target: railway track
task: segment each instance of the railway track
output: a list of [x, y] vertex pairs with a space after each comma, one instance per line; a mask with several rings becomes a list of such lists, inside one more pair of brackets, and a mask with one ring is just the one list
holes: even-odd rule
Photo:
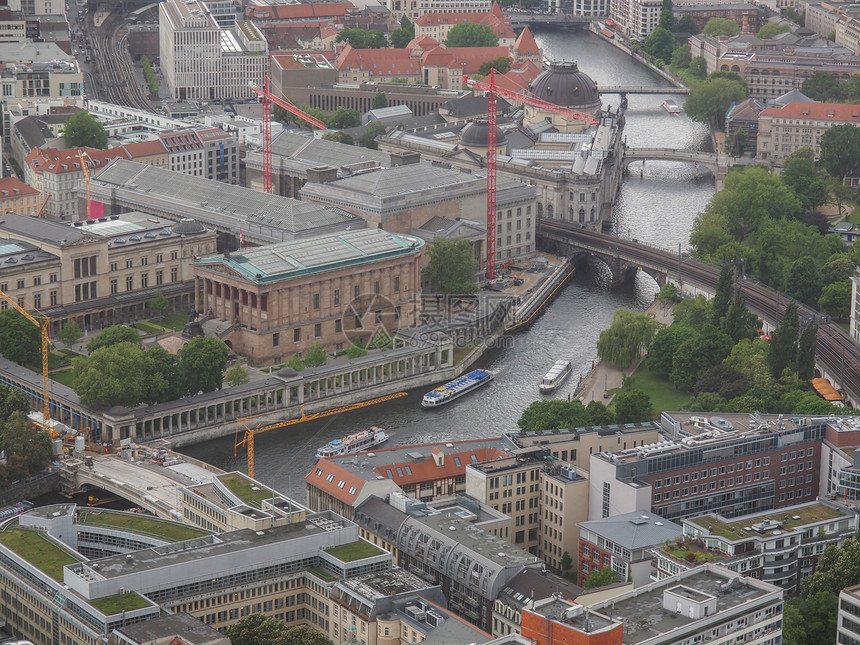
[[[674, 252], [586, 230], [570, 224], [541, 220], [538, 224], [538, 235], [541, 231], [562, 235], [574, 242], [578, 242], [612, 251], [617, 250], [620, 255], [641, 265], [660, 270], [671, 276], [680, 275], [681, 279], [690, 281], [713, 292], [719, 279], [719, 268], [704, 264], [688, 258], [681, 258]], [[860, 401], [860, 346], [851, 340], [850, 336], [834, 324], [820, 324], [817, 337], [816, 363], [841, 383], [842, 389], [852, 401]], [[772, 289], [753, 280], [744, 278], [738, 284], [747, 297], [747, 304], [750, 310], [774, 326], [778, 325], [782, 319], [785, 307], [791, 300]], [[818, 312], [804, 305], [798, 304], [798, 315], [801, 320], [822, 316]]]

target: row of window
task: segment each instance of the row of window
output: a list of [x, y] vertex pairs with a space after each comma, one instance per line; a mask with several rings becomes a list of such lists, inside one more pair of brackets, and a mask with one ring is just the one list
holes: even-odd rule
[[[125, 277], [125, 292], [134, 291], [134, 276], [130, 275]], [[144, 289], [149, 288], [149, 273], [142, 273], [140, 276], [140, 289]], [[119, 278], [112, 278], [110, 281], [110, 293], [113, 295], [119, 292]], [[158, 286], [164, 284], [164, 273], [162, 269], [155, 272], [155, 285]], [[178, 282], [178, 268], [175, 267], [171, 269], [170, 282]]]

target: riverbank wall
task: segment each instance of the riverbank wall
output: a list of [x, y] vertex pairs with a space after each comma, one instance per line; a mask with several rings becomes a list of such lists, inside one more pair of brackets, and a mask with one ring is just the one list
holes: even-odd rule
[[687, 86], [672, 74], [656, 66], [651, 63], [638, 53], [633, 52], [624, 40], [617, 37], [609, 38], [602, 34], [597, 22], [592, 21], [589, 25], [589, 30], [603, 40], [607, 42], [658, 74], [676, 87], [685, 87]]

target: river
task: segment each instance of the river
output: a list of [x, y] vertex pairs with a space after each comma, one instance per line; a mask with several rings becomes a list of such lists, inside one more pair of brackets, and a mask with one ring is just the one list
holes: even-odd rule
[[[596, 344], [599, 333], [609, 325], [614, 311], [622, 307], [644, 310], [653, 300], [657, 288], [655, 282], [640, 272], [632, 283], [609, 290], [599, 270], [577, 275], [530, 330], [510, 338], [508, 346], [485, 353], [478, 365], [499, 371], [496, 381], [476, 393], [438, 410], [424, 411], [418, 406], [424, 390], [411, 392], [405, 398], [353, 412], [256, 436], [256, 478], [302, 500], [306, 499], [303, 478], [314, 463], [315, 450], [332, 439], [370, 425], [380, 425], [389, 431], [392, 445], [492, 436], [514, 429], [523, 409], [538, 398], [537, 383], [557, 358], [567, 358], [574, 363], [575, 372], [569, 383], [576, 384], [577, 374], [586, 372], [597, 357]], [[647, 162], [640, 176], [638, 164], [622, 184], [612, 216], [617, 234], [673, 249], [687, 246], [691, 224], [715, 191], [709, 178], [697, 180], [692, 165], [676, 162]], [[585, 32], [558, 31], [535, 32], [535, 37], [546, 58], [577, 60], [581, 69], [601, 85], [668, 87], [670, 83], [595, 35]], [[661, 105], [670, 95], [630, 95], [625, 134], [630, 147], [673, 147], [707, 151], [711, 145], [707, 128], [690, 120], [685, 114], [668, 114]], [[247, 470], [243, 447], [235, 458], [232, 436], [184, 448], [183, 452], [225, 469]], [[604, 104], [617, 105], [618, 96], [604, 96]], [[555, 394], [565, 398], [570, 387]]]

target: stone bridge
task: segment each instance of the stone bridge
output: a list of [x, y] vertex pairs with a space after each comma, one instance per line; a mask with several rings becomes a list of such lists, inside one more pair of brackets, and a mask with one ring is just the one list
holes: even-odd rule
[[683, 87], [654, 87], [632, 86], [601, 86], [598, 89], [601, 94], [645, 94], [664, 95], [668, 94], [675, 95], [685, 95], [689, 93], [689, 88]]
[[727, 155], [698, 151], [670, 148], [636, 148], [624, 147], [622, 166], [624, 170], [628, 170], [631, 163], [642, 161], [643, 167], [646, 160], [680, 161], [693, 163], [698, 167], [705, 167], [713, 173], [717, 190], [721, 189], [729, 168], [734, 161]]
[[505, 18], [509, 20], [511, 29], [520, 29], [526, 26], [544, 25], [564, 27], [577, 27], [589, 25], [593, 21], [602, 19], [601, 17], [577, 15], [562, 12], [547, 14], [535, 13], [505, 12]]

